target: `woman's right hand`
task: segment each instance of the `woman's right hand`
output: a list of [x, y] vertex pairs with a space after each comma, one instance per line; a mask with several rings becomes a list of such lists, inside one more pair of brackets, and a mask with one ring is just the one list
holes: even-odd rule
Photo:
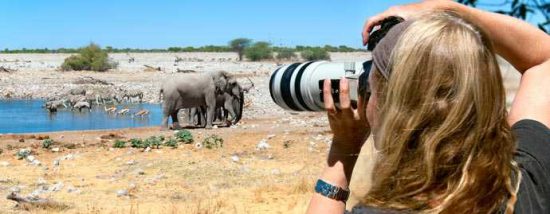
[[364, 25], [362, 33], [363, 45], [367, 45], [370, 33], [374, 27], [379, 25], [385, 19], [391, 16], [397, 16], [402, 18], [406, 20], [416, 15], [425, 11], [435, 10], [440, 9], [444, 9], [448, 5], [454, 3], [453, 1], [443, 0], [426, 0], [419, 3], [415, 3], [409, 4], [390, 7], [389, 9], [381, 13], [376, 15], [369, 18]]

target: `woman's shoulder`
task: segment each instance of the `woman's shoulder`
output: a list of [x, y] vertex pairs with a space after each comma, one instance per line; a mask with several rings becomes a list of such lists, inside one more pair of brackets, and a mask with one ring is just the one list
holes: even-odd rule
[[534, 162], [542, 167], [548, 169], [550, 172], [550, 129], [543, 124], [535, 120], [526, 119], [517, 122], [512, 126], [512, 130], [517, 141], [517, 147], [516, 160], [519, 163], [530, 162]]
[[550, 213], [550, 129], [540, 122], [533, 120], [522, 120], [511, 126], [517, 141], [517, 151], [515, 155], [515, 159], [519, 166], [522, 177], [520, 187], [518, 193], [518, 200], [516, 203], [515, 213]]

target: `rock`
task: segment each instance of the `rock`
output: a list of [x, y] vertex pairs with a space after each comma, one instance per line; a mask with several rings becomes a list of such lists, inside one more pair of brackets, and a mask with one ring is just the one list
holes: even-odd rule
[[48, 193], [49, 192], [46, 186], [43, 186], [39, 187], [33, 191], [33, 192], [29, 194], [29, 196], [34, 198], [39, 196], [39, 195]]
[[131, 160], [127, 162], [126, 161], [126, 165], [135, 165], [137, 162], [135, 160]]
[[150, 152], [152, 150], [150, 149], [152, 148], [148, 147], [146, 148], [145, 148], [144, 152]]
[[197, 143], [193, 146], [197, 149], [201, 149], [203, 147], [202, 143], [199, 142]]
[[116, 191], [117, 197], [124, 197], [129, 195], [129, 194], [128, 190], [122, 189], [124, 190], [118, 190]]
[[144, 175], [145, 173], [143, 169], [139, 168], [135, 170], [134, 169], [134, 173], [137, 175]]
[[14, 186], [9, 189], [10, 192], [19, 193], [21, 191], [21, 187], [19, 186]]
[[64, 186], [63, 182], [58, 182], [56, 183], [49, 188], [50, 191], [55, 192], [62, 190]]
[[236, 155], [233, 155], [231, 158], [233, 162], [239, 162], [240, 158]]
[[37, 159], [32, 155], [30, 155], [26, 157], [26, 160], [30, 162], [32, 162]]
[[267, 138], [269, 140], [275, 137], [277, 135], [273, 134], [270, 134], [272, 135], [268, 135]]
[[35, 159], [35, 161], [34, 159], [31, 163], [31, 165], [36, 166], [41, 166], [42, 165], [40, 161]]
[[279, 169], [272, 169], [271, 172], [272, 175], [279, 175], [281, 173]]
[[54, 147], [56, 148], [52, 148], [51, 151], [54, 152], [59, 152], [60, 150], [60, 148], [58, 147]]
[[37, 180], [36, 184], [40, 186], [47, 185], [47, 181], [42, 177], [39, 177]]
[[6, 161], [1, 161], [0, 164], [0, 166], [5, 167], [11, 166], [10, 165], [10, 163]]
[[69, 193], [80, 194], [81, 192], [82, 191], [78, 189], [71, 185], [67, 187], [67, 193]]
[[71, 154], [69, 154], [67, 155], [62, 157], [62, 160], [74, 160], [75, 159], [75, 155]]
[[261, 140], [258, 144], [256, 148], [258, 149], [256, 150], [266, 150], [270, 148], [270, 145], [268, 144], [266, 139], [262, 139], [264, 140]]
[[53, 165], [55, 166], [59, 166], [60, 164], [60, 160], [57, 159], [53, 161]]

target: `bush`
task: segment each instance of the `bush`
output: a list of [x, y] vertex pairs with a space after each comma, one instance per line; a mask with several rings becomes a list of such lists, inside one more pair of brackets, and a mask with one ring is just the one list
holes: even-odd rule
[[282, 60], [289, 60], [297, 57], [293, 49], [285, 48], [280, 50], [277, 53], [277, 59]]
[[303, 50], [301, 53], [301, 57], [305, 60], [309, 61], [320, 60], [329, 60], [330, 58], [329, 52], [322, 48], [311, 48], [309, 49]]
[[125, 148], [126, 146], [126, 142], [121, 140], [116, 140], [113, 145], [112, 147], [115, 148]]
[[250, 47], [245, 50], [245, 56], [252, 61], [258, 61], [268, 59], [272, 59], [273, 57], [273, 52], [271, 46], [271, 44], [266, 42], [257, 42], [252, 46]]
[[164, 140], [164, 136], [151, 136], [144, 141], [142, 146], [143, 148], [147, 148], [147, 147], [159, 149], [162, 144], [162, 143]]
[[190, 131], [186, 130], [181, 130], [175, 133], [175, 137], [178, 141], [183, 143], [186, 144], [190, 144], [194, 142], [193, 136], [192, 135]]
[[211, 135], [209, 136], [203, 140], [202, 145], [207, 148], [209, 149], [216, 148], [222, 148], [223, 146], [223, 140], [220, 136], [216, 135]]
[[164, 142], [164, 145], [170, 147], [174, 148], [174, 149], [178, 147], [178, 141], [176, 139], [170, 138], [168, 140]]
[[78, 71], [84, 70], [101, 71], [105, 71], [109, 69], [116, 68], [118, 64], [111, 62], [106, 51], [102, 50], [98, 45], [92, 43], [86, 47], [79, 49], [79, 53], [77, 55], [73, 55], [65, 59], [61, 67], [62, 70], [67, 71], [73, 70]]
[[144, 144], [143, 140], [142, 140], [138, 138], [133, 138], [135, 139], [131, 139], [130, 142], [132, 148], [143, 148]]
[[47, 149], [49, 149], [54, 142], [52, 139], [47, 139], [43, 140], [42, 144], [42, 148]]

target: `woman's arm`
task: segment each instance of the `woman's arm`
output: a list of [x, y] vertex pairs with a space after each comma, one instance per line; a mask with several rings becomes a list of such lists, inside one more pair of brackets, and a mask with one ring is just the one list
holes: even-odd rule
[[485, 11], [469, 7], [452, 1], [444, 0], [428, 0], [418, 3], [393, 7], [386, 11], [378, 15], [371, 18], [367, 21], [363, 30], [363, 42], [365, 45], [368, 41], [368, 36], [373, 27], [389, 16], [400, 16], [407, 19], [428, 10], [445, 10], [454, 12], [470, 22], [474, 23], [480, 27], [486, 32], [493, 43], [497, 53], [503, 57], [515, 67], [522, 74], [522, 78], [519, 90], [514, 100], [508, 121], [511, 125], [523, 119], [534, 119], [550, 127], [550, 88], [545, 85], [550, 85], [550, 36], [538, 29], [518, 19], [504, 15]]
[[[334, 136], [327, 160], [327, 166], [319, 178], [324, 181], [344, 189], [348, 189], [352, 172], [363, 144], [370, 133], [370, 128], [365, 117], [361, 116], [357, 111], [351, 107], [351, 101], [349, 95], [349, 81], [345, 78], [340, 79], [340, 108], [336, 110], [331, 93], [331, 82], [325, 79], [323, 90], [324, 102], [332, 132]], [[317, 214], [322, 213], [343, 213], [345, 209], [345, 203], [341, 201], [337, 201], [323, 196], [315, 192], [310, 201], [307, 213]], [[359, 111], [364, 111], [364, 105], [359, 98]]]

